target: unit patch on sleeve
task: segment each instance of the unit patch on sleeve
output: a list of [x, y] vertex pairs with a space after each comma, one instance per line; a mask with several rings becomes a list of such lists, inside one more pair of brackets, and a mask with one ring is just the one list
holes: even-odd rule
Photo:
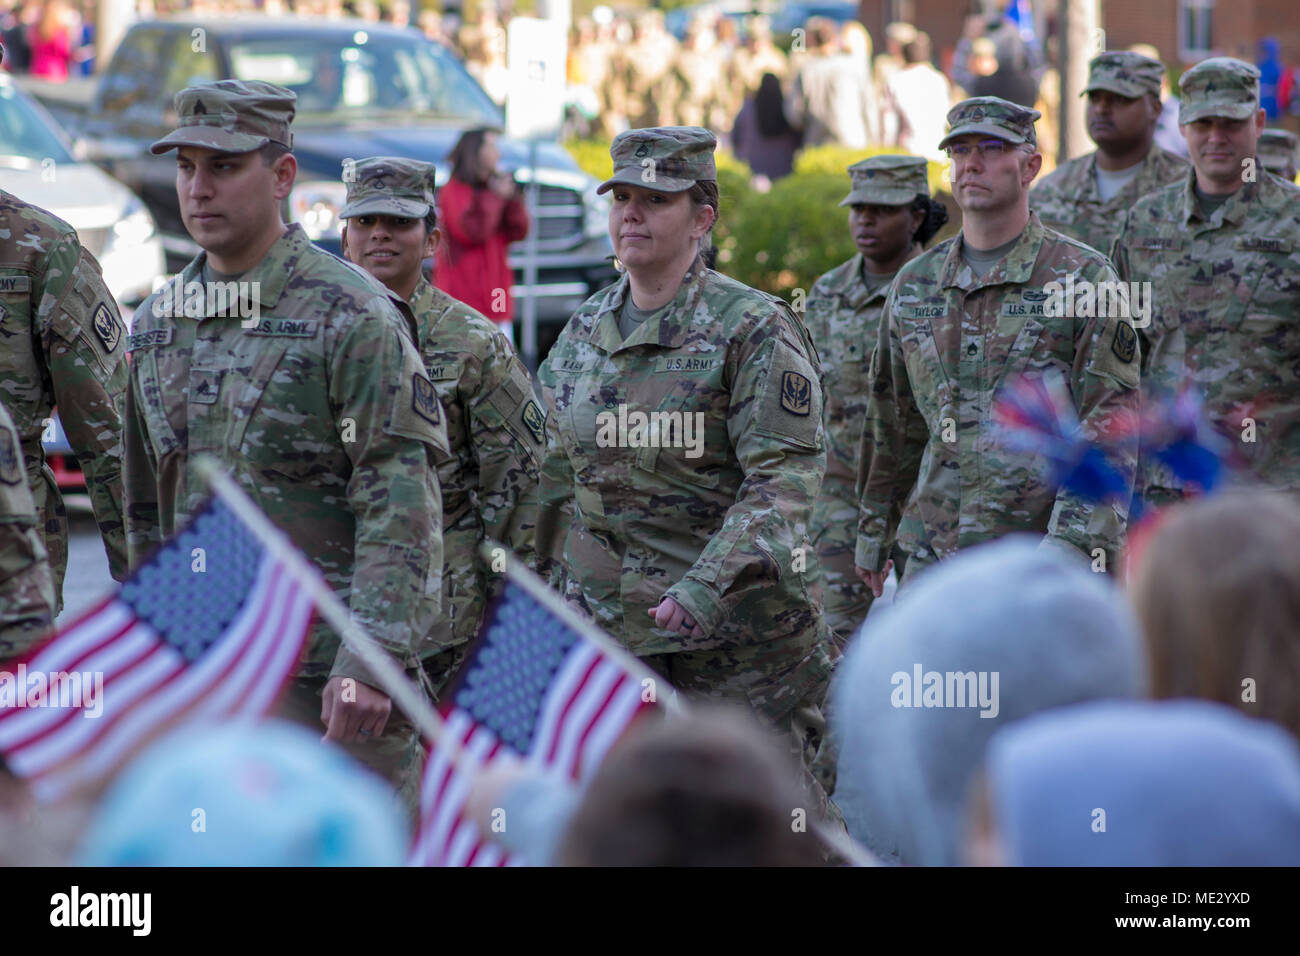
[[413, 387], [412, 408], [414, 412], [435, 426], [441, 424], [441, 416], [440, 405], [435, 388], [430, 380], [416, 372], [413, 376]]
[[1115, 333], [1112, 340], [1112, 350], [1119, 359], [1126, 363], [1132, 362], [1136, 354], [1137, 336], [1132, 326], [1126, 321], [1120, 320], [1117, 324]]
[[121, 339], [122, 329], [120, 324], [107, 305], [101, 302], [96, 307], [93, 314], [92, 323], [95, 332], [100, 339], [106, 352], [112, 353], [117, 347]]
[[522, 418], [524, 423], [539, 444], [545, 444], [545, 417], [537, 403], [530, 399], [523, 405]]
[[782, 376], [781, 385], [780, 404], [782, 408], [794, 415], [801, 416], [809, 416], [811, 409], [811, 384], [808, 378], [796, 372], [785, 371]]

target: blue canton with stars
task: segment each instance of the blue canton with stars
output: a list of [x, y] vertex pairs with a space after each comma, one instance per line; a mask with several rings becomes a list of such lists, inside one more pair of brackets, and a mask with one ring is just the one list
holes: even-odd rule
[[456, 705], [467, 711], [479, 723], [489, 728], [505, 745], [522, 755], [529, 751], [546, 691], [571, 648], [581, 638], [519, 586], [509, 582], [501, 598], [489, 609], [476, 653], [467, 661], [453, 699]]
[[189, 664], [195, 661], [223, 635], [247, 601], [264, 553], [258, 541], [220, 500], [213, 500], [203, 507], [185, 529], [167, 542], [123, 584], [118, 599], [131, 606], [137, 616], [158, 632], [163, 640], [176, 649]]

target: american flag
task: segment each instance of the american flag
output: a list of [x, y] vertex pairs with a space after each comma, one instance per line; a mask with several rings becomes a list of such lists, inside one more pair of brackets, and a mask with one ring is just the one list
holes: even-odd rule
[[53, 801], [115, 768], [120, 761], [163, 729], [184, 720], [258, 716], [268, 711], [298, 661], [315, 609], [298, 579], [219, 498], [211, 498], [185, 529], [168, 541], [111, 596], [18, 661], [0, 665], [0, 756], [10, 771], [26, 779], [38, 801]]
[[509, 752], [529, 765], [562, 773], [575, 780], [585, 780], [596, 770], [608, 750], [640, 713], [657, 705], [643, 693], [642, 679], [581, 631], [584, 624], [548, 606], [560, 601], [538, 581], [526, 588], [512, 568], [501, 597], [489, 607], [482, 629], [451, 690], [438, 705], [444, 728], [427, 761], [421, 792], [420, 822], [409, 863], [426, 866], [497, 866], [523, 863], [489, 840], [482, 839], [476, 825], [463, 816], [464, 802], [476, 771]]

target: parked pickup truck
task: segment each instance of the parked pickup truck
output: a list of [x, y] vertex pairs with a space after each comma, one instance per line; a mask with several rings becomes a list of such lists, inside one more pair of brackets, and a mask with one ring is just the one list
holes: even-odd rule
[[[462, 131], [475, 126], [503, 127], [501, 111], [451, 53], [414, 30], [357, 20], [296, 17], [180, 15], [136, 24], [126, 33], [106, 70], [78, 104], [73, 90], [28, 85], [81, 143], [86, 154], [142, 197], [162, 236], [169, 271], [178, 271], [198, 250], [182, 224], [175, 188], [175, 155], [152, 156], [147, 147], [175, 126], [174, 93], [187, 86], [227, 78], [271, 81], [299, 94], [293, 132], [299, 175], [285, 212], [321, 246], [338, 254], [344, 161], [378, 155], [410, 157], [438, 164], [440, 183], [448, 178], [447, 156]], [[571, 313], [587, 296], [614, 279], [605, 198], [595, 195], [596, 182], [557, 143], [542, 143], [536, 151], [539, 204], [533, 225], [537, 233], [539, 356], [543, 356]], [[501, 136], [502, 166], [521, 182], [530, 183], [527, 144]], [[522, 313], [525, 242], [512, 246], [517, 320]]]

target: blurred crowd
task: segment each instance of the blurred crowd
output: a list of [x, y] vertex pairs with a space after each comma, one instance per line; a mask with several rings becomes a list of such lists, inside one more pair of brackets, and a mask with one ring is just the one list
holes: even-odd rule
[[[1050, 27], [1040, 35], [1008, 16], [969, 16], [955, 50], [937, 50], [928, 34], [907, 22], [889, 23], [879, 46], [862, 23], [815, 16], [788, 35], [775, 35], [767, 16], [739, 18], [703, 13], [689, 22], [681, 41], [669, 31], [661, 10], [625, 15], [600, 7], [571, 26], [567, 56], [567, 136], [609, 139], [626, 129], [673, 125], [705, 126], [755, 171], [759, 186], [789, 173], [799, 149], [829, 144], [855, 149], [896, 148], [943, 163], [937, 147], [950, 106], [969, 96], [994, 95], [1041, 111], [1038, 131], [1045, 172], [1055, 168], [1059, 114], [1058, 38]], [[416, 29], [454, 53], [500, 106], [508, 97], [507, 17], [485, 2], [470, 19], [430, 9], [416, 12], [407, 0], [136, 0], [137, 20], [189, 10], [198, 15], [262, 12], [271, 15], [349, 16]], [[57, 81], [94, 72], [94, 0], [16, 0], [0, 18], [0, 32], [9, 54], [3, 68]], [[1282, 63], [1276, 38], [1262, 38], [1253, 58], [1261, 70], [1261, 102], [1271, 125], [1286, 115], [1300, 115], [1300, 68]], [[1167, 86], [1157, 145], [1186, 157], [1186, 147], [1177, 127], [1177, 102]], [[1158, 60], [1161, 52], [1146, 43], [1132, 49]]]

